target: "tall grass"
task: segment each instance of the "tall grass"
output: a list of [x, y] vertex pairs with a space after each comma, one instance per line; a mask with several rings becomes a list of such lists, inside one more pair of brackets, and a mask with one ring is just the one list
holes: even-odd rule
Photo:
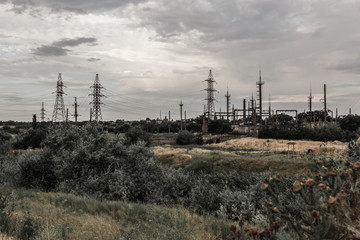
[[26, 217], [26, 212], [32, 217], [33, 225], [36, 231], [36, 239], [105, 239], [198, 239], [211, 239], [226, 238], [230, 233], [228, 227], [230, 221], [210, 216], [201, 216], [192, 213], [182, 207], [174, 208], [170, 208], [163, 206], [148, 204], [129, 203], [118, 201], [99, 201], [90, 197], [82, 197], [69, 194], [59, 193], [46, 193], [28, 190], [16, 190], [16, 207], [11, 222], [14, 236], [21, 231], [22, 223]]

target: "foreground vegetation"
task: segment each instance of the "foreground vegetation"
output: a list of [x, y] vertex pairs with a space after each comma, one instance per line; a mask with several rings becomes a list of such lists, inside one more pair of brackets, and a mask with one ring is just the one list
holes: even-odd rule
[[[11, 198], [11, 203], [4, 210], [12, 214], [7, 219], [5, 215], [0, 216], [1, 223], [7, 222], [2, 228], [2, 232], [20, 239], [134, 239], [211, 239], [225, 238], [231, 233], [228, 227], [230, 223], [228, 220], [209, 216], [201, 216], [192, 213], [182, 207], [172, 208], [150, 204], [129, 203], [120, 201], [99, 201], [93, 198], [61, 193], [45, 193], [37, 191], [20, 189], [11, 192], [7, 189], [1, 188], [1, 196]], [[10, 209], [13, 203], [14, 208]]]
[[[155, 155], [136, 131], [142, 129], [134, 129], [132, 134], [125, 134], [125, 138], [107, 132], [99, 124], [89, 124], [81, 127], [68, 125], [54, 126], [47, 130], [39, 151], [27, 151], [19, 155], [10, 151], [14, 138], [10, 138], [5, 134], [1, 134], [0, 180], [3, 185], [0, 208], [1, 232], [19, 239], [89, 239], [95, 238], [112, 239], [298, 239], [325, 239], [332, 235], [337, 239], [355, 239], [360, 236], [358, 225], [359, 220], [360, 148], [356, 142], [351, 141], [347, 152], [341, 153], [345, 146], [338, 143], [326, 143], [327, 147], [312, 145], [311, 154], [301, 156], [309, 146], [298, 141], [299, 148], [292, 159], [285, 150], [288, 142], [263, 140], [241, 145], [242, 139], [212, 145], [195, 145], [197, 138], [185, 132], [181, 136], [191, 142], [190, 146], [178, 146], [174, 155], [188, 154], [192, 160], [180, 162], [187, 159], [174, 159], [171, 163], [169, 155], [161, 159], [156, 151], [165, 152], [167, 148], [155, 148]], [[244, 162], [242, 171], [230, 171], [236, 161], [230, 164], [228, 169], [214, 167], [218, 163], [226, 163], [226, 159], [248, 157], [253, 153], [257, 157]], [[260, 162], [276, 147], [278, 161]], [[182, 162], [197, 162], [200, 167], [188, 166]], [[295, 172], [281, 171], [281, 166], [292, 168]], [[169, 160], [168, 167], [156, 160]], [[210, 158], [203, 158], [203, 152], [209, 152]], [[301, 161], [309, 165], [301, 165]], [[248, 171], [257, 167], [256, 171]]]

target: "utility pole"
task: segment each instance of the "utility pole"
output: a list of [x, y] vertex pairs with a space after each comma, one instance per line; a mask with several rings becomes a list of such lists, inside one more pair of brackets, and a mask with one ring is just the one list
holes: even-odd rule
[[42, 102], [42, 106], [40, 115], [41, 121], [42, 122], [46, 121], [45, 120], [45, 113], [44, 102]]
[[337, 123], [338, 117], [338, 108], [336, 108], [336, 119], [335, 119]]
[[92, 122], [92, 108], [90, 108], [90, 117], [89, 121]]
[[105, 96], [101, 94], [102, 85], [100, 84], [99, 75], [97, 73], [94, 82], [94, 84], [89, 88], [93, 88], [93, 93], [88, 95], [94, 96], [93, 97], [93, 101], [89, 103], [92, 104], [93, 104], [92, 115], [92, 116], [94, 119], [94, 121], [100, 121], [102, 120], [102, 116], [101, 112], [100, 105], [104, 103], [101, 102], [101, 97], [103, 97]]
[[35, 130], [37, 127], [37, 119], [36, 114], [33, 114], [32, 128]]
[[349, 115], [351, 115], [351, 108], [349, 108]]
[[257, 86], [258, 98], [258, 102], [259, 106], [258, 106], [260, 118], [260, 125], [262, 125], [262, 85], [264, 85], [264, 83], [261, 78], [261, 67], [259, 70], [259, 80], [260, 81], [256, 82]]
[[169, 113], [169, 117], [168, 122], [169, 134], [171, 131], [171, 119], [170, 110]]
[[246, 100], [244, 97], [243, 102], [243, 125], [247, 124], [246, 123]]
[[213, 77], [211, 69], [210, 68], [208, 78], [205, 80], [203, 80], [207, 82], [207, 88], [205, 89], [203, 89], [207, 91], [207, 98], [204, 100], [207, 100], [207, 107], [209, 118], [209, 120], [212, 119], [214, 114], [215, 114], [215, 110], [214, 101], [216, 100], [214, 97], [214, 92], [216, 92], [216, 90], [214, 88], [214, 83], [216, 83], [216, 82]]
[[312, 100], [314, 97], [312, 96], [312, 92], [310, 87], [310, 96], [308, 98], [308, 104], [310, 115], [310, 122], [314, 121], [313, 120], [312, 104]]
[[66, 120], [65, 111], [65, 107], [63, 98], [63, 94], [65, 94], [63, 90], [64, 85], [62, 79], [61, 73], [59, 73], [57, 83], [56, 92], [55, 90], [56, 95], [56, 99], [55, 101], [53, 113], [52, 118], [52, 122], [61, 121], [62, 121]]
[[324, 120], [325, 124], [327, 120], [326, 121], [327, 115], [327, 111], [326, 100], [327, 102], [326, 95], [326, 84], [324, 84]]
[[226, 103], [227, 107], [226, 109], [227, 113], [226, 111], [227, 115], [227, 121], [229, 121], [229, 117], [230, 105], [230, 99], [231, 95], [230, 95], [227, 87], [227, 92], [225, 96], [226, 98]]
[[271, 120], [271, 98], [269, 94], [269, 121], [268, 121], [270, 124]]
[[74, 114], [75, 121], [75, 125], [77, 125], [77, 121], [78, 115], [79, 117], [78, 110], [77, 109], [79, 105], [78, 105], [77, 101], [77, 97], [75, 97], [74, 104], [73, 105], [75, 109]]
[[182, 115], [182, 108], [183, 106], [182, 99], [179, 105], [180, 107], [180, 126], [181, 130], [183, 130], [183, 126]]
[[68, 108], [66, 108], [66, 122], [68, 122], [68, 117], [69, 113], [68, 112]]
[[186, 111], [184, 112], [185, 118], [184, 127], [186, 131], [186, 121], [187, 123]]

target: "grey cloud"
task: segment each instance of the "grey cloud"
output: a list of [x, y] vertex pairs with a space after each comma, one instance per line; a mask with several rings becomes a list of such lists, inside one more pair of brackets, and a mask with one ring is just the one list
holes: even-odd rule
[[68, 54], [66, 53], [70, 51], [68, 50], [60, 47], [52, 46], [48, 46], [44, 45], [40, 47], [35, 49], [33, 53], [36, 55], [43, 56], [63, 56]]
[[216, 0], [207, 2], [198, 0], [185, 2], [159, 0], [157, 2], [158, 6], [150, 7], [152, 3], [135, 6], [133, 10], [135, 16], [138, 16], [142, 25], [147, 27], [151, 26], [156, 30], [158, 34], [165, 38], [169, 38], [196, 30], [206, 35], [202, 38], [207, 41], [249, 39], [261, 39], [265, 40], [274, 39], [280, 39], [278, 37], [295, 38], [296, 34], [296, 25], [294, 12], [300, 15], [306, 14], [304, 4], [282, 0], [258, 1], [232, 0], [224, 1]]
[[100, 61], [102, 59], [98, 58], [90, 58], [88, 59], [87, 60], [87, 61], [92, 62]]
[[347, 61], [343, 63], [329, 67], [329, 69], [335, 70], [343, 72], [350, 73], [360, 74], [360, 57], [359, 57], [356, 59]]
[[69, 39], [62, 39], [53, 43], [54, 44], [48, 45], [43, 45], [37, 48], [32, 52], [36, 55], [43, 56], [62, 56], [67, 55], [67, 53], [71, 50], [69, 50], [63, 47], [74, 47], [85, 43], [96, 44], [96, 38], [88, 37], [79, 37], [81, 38]]
[[109, 0], [105, 1], [93, 0], [64, 0], [60, 1], [56, 0], [35, 0], [37, 1], [29, 0], [0, 0], [0, 4], [11, 3], [14, 5], [14, 12], [21, 14], [27, 9], [35, 8], [40, 7], [46, 7], [52, 9], [52, 13], [70, 12], [78, 14], [84, 14], [88, 12], [113, 9], [124, 6], [128, 4], [136, 4], [146, 0]]
[[57, 41], [53, 43], [53, 46], [60, 47], [67, 47], [67, 46], [71, 47], [86, 43], [90, 43], [92, 44], [96, 43], [96, 38], [88, 37], [79, 37], [81, 38], [69, 39], [64, 39]]

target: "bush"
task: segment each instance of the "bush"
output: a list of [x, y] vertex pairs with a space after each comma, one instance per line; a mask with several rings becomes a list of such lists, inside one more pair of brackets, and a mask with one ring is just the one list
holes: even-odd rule
[[54, 163], [51, 159], [51, 153], [47, 150], [43, 153], [33, 152], [25, 153], [20, 156], [18, 161], [19, 163], [19, 176], [17, 182], [18, 186], [29, 188], [38, 188], [47, 191], [53, 191], [58, 183], [58, 179], [54, 172]]
[[144, 141], [148, 147], [149, 143], [150, 135], [140, 127], [136, 126], [138, 127], [131, 127], [125, 134], [125, 144], [128, 145], [135, 144], [139, 142], [140, 141]]
[[[254, 236], [263, 236], [266, 234], [271, 239], [279, 239], [281, 235], [287, 235], [289, 239], [352, 239], [359, 234], [357, 230], [358, 218], [360, 210], [360, 190], [358, 186], [360, 179], [360, 163], [359, 159], [354, 160], [330, 159], [319, 159], [315, 160], [317, 168], [313, 173], [309, 169], [307, 174], [295, 181], [282, 176], [276, 175], [266, 181], [261, 185], [261, 189], [267, 194], [269, 200], [264, 203], [264, 208], [263, 212], [267, 218], [267, 227], [261, 227], [257, 229], [250, 230], [247, 234]], [[356, 156], [359, 151], [352, 143], [352, 148], [348, 151], [357, 151], [350, 156]], [[240, 239], [246, 236], [241, 232], [236, 236]], [[231, 226], [232, 230], [236, 231], [236, 226]], [[239, 228], [244, 228], [242, 221]]]
[[338, 124], [334, 123], [328, 123], [324, 125], [317, 127], [312, 127], [309, 125], [303, 124], [288, 123], [284, 124], [278, 124], [271, 126], [263, 126], [259, 131], [258, 137], [261, 138], [287, 139], [292, 140], [302, 140], [325, 141], [332, 141], [337, 140], [344, 141], [348, 141], [357, 137], [357, 133], [350, 133], [346, 132], [340, 128]]
[[30, 130], [23, 130], [19, 132], [19, 133], [14, 140], [13, 144], [13, 148], [16, 149], [21, 149], [36, 148], [40, 148], [42, 142], [46, 137], [46, 130], [41, 128], [36, 128], [38, 129]]
[[213, 120], [209, 122], [208, 127], [208, 132], [214, 134], [221, 134], [228, 133], [232, 131], [231, 124], [231, 123], [226, 120]]
[[195, 138], [194, 135], [190, 132], [186, 130], [183, 130], [179, 132], [176, 138], [176, 143], [179, 145], [185, 145], [192, 144], [195, 142]]
[[0, 155], [5, 153], [10, 150], [11, 146], [10, 141], [12, 139], [11, 135], [6, 132], [2, 129], [0, 129]]

